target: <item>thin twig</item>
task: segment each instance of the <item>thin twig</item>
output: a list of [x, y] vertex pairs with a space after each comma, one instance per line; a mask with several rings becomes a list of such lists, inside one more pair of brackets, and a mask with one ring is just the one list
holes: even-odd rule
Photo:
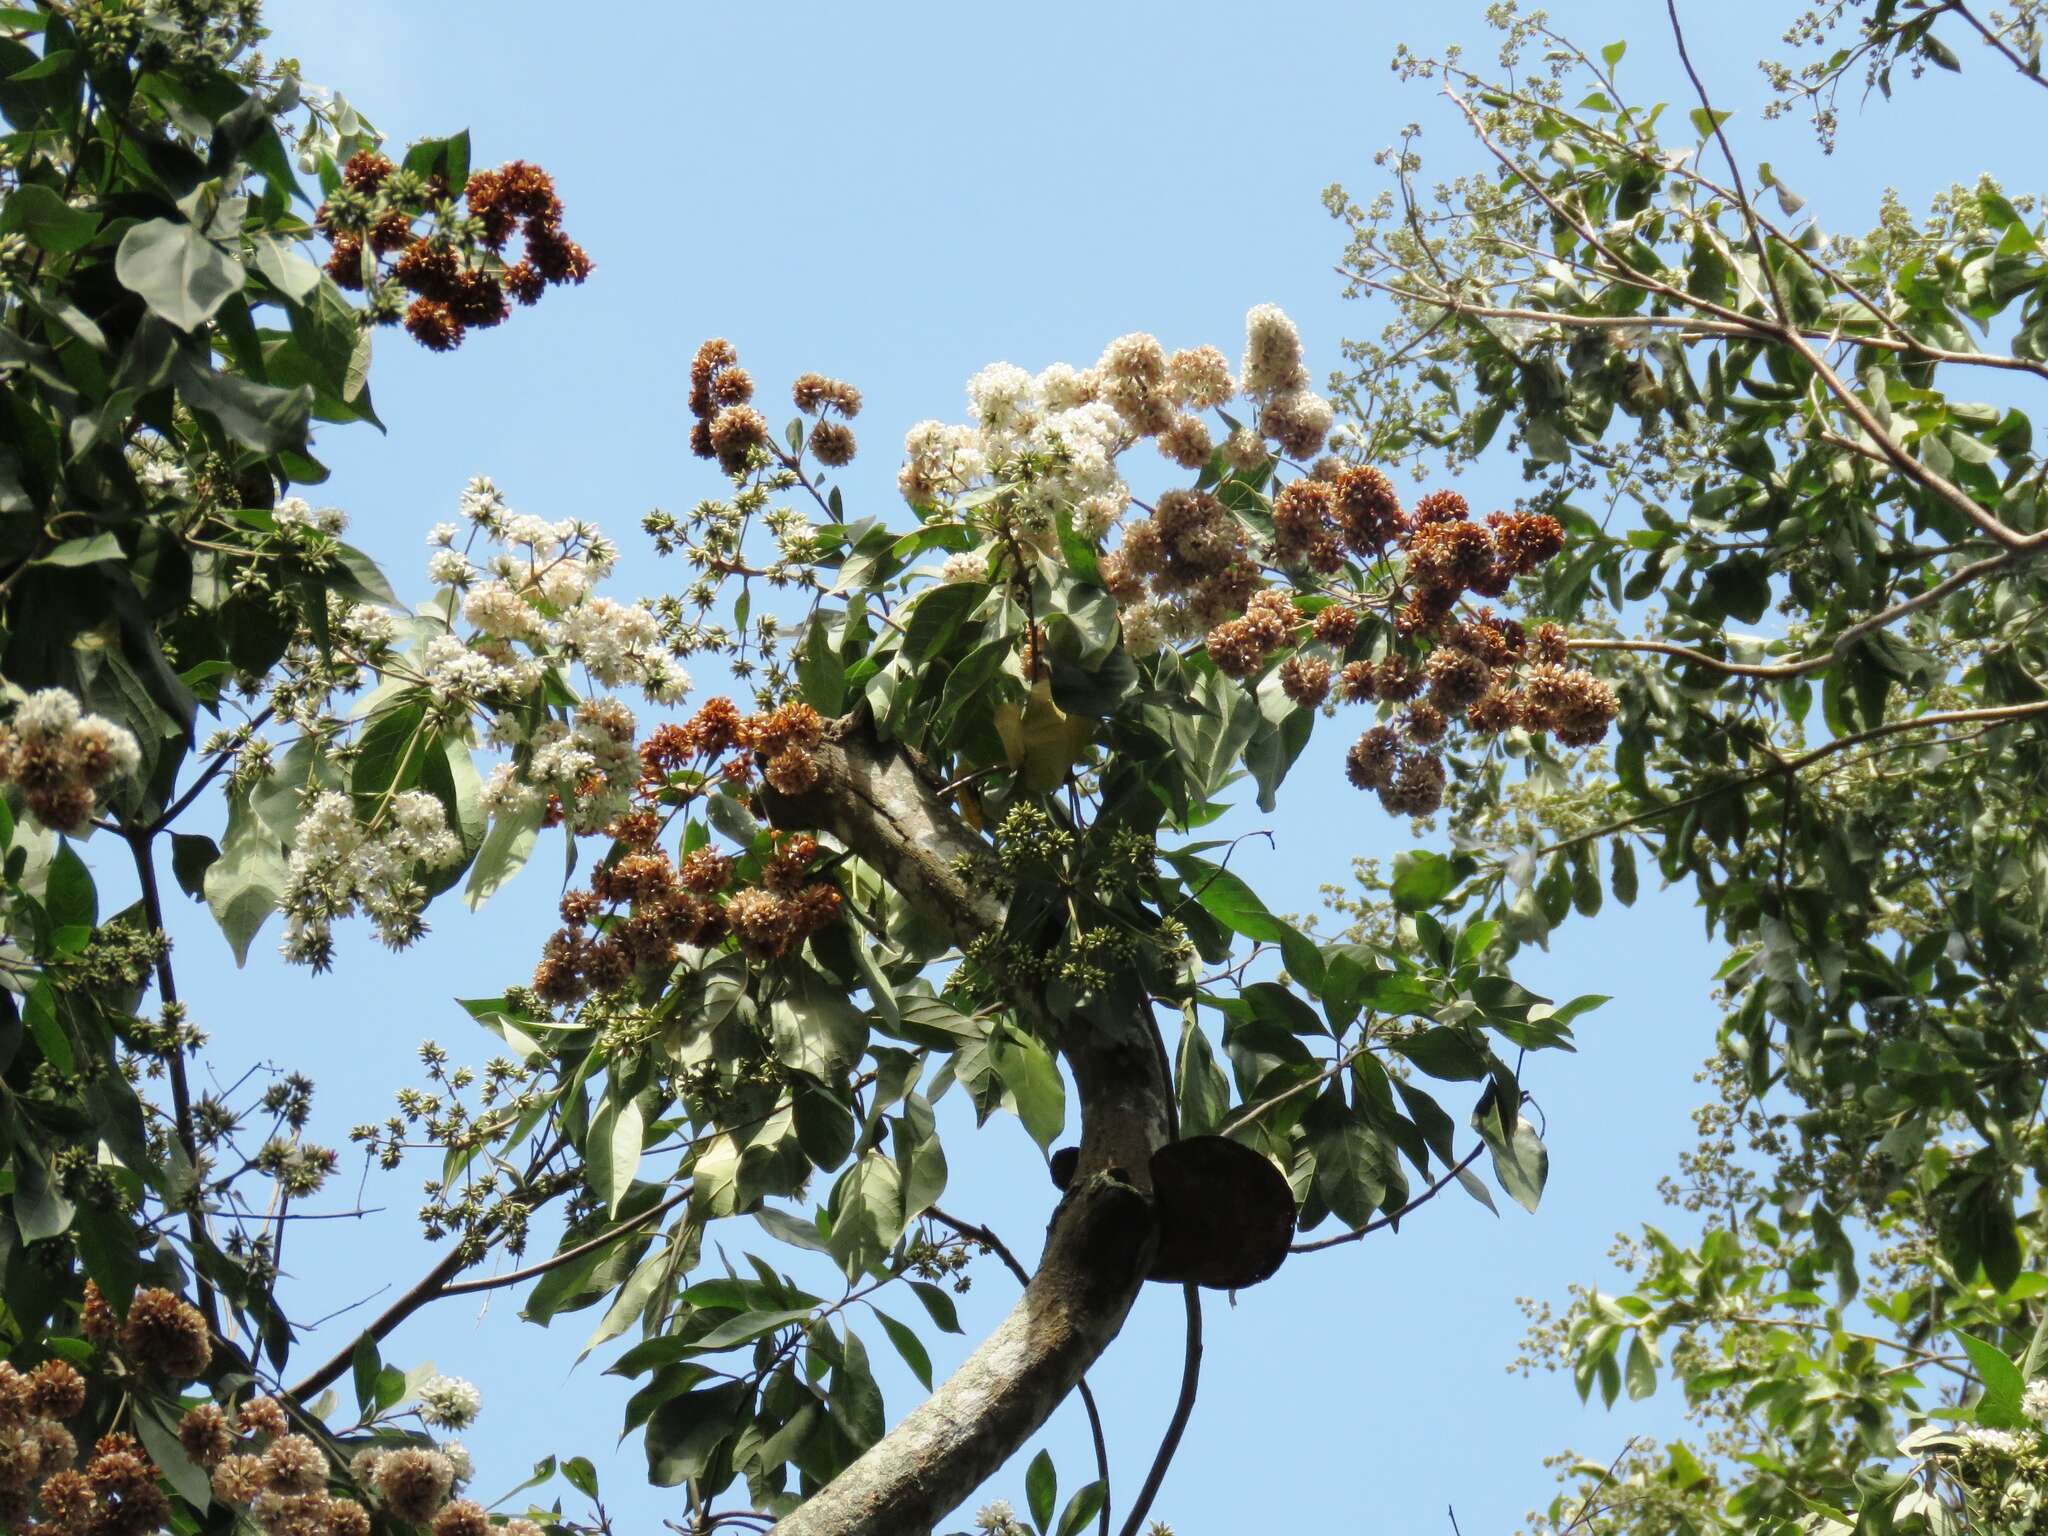
[[1366, 1235], [1391, 1226], [1431, 1200], [1474, 1163], [1485, 1148], [1482, 1142], [1418, 1196], [1410, 1200], [1396, 1211], [1371, 1220], [1358, 1229], [1328, 1238], [1292, 1245], [1289, 1253], [1304, 1253], [1318, 1251], [1361, 1239]]
[[1137, 1536], [1141, 1523], [1151, 1507], [1179, 1445], [1193, 1409], [1198, 1389], [1200, 1366], [1203, 1352], [1200, 1289], [1195, 1283], [1183, 1285], [1186, 1314], [1186, 1336], [1181, 1386], [1173, 1413], [1147, 1476], [1121, 1529], [1120, 1536]]
[[477, 1293], [500, 1288], [545, 1274], [589, 1253], [643, 1229], [689, 1199], [695, 1187], [687, 1185], [639, 1216], [586, 1241], [520, 1269], [494, 1276], [485, 1276], [444, 1285], [439, 1294], [443, 1297]]

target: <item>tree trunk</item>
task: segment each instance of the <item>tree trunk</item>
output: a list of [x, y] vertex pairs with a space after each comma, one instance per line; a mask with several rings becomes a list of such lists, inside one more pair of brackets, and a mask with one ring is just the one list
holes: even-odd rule
[[[1080, 1102], [1081, 1142], [1078, 1170], [1055, 1214], [1039, 1269], [1010, 1315], [939, 1389], [837, 1478], [774, 1528], [776, 1536], [922, 1536], [1035, 1433], [1118, 1333], [1145, 1279], [1157, 1238], [1148, 1171], [1151, 1155], [1169, 1139], [1168, 1086], [1149, 1014], [1068, 1024], [1050, 1018], [1035, 995], [1012, 1000], [1029, 1021], [1057, 1043], [1073, 1074]], [[776, 825], [827, 831], [879, 872], [907, 902], [961, 945], [1003, 926], [1003, 898], [971, 873], [990, 847], [950, 810], [903, 749], [880, 742], [862, 713], [834, 722], [830, 739], [814, 753], [823, 774], [819, 786], [802, 797], [767, 796]]]

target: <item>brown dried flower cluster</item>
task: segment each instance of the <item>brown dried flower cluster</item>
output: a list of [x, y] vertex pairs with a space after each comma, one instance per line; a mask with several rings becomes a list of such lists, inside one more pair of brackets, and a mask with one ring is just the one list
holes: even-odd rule
[[170, 1506], [158, 1483], [158, 1473], [128, 1435], [108, 1435], [97, 1443], [83, 1468], [77, 1466], [78, 1446], [62, 1421], [78, 1415], [86, 1401], [86, 1382], [76, 1369], [61, 1360], [48, 1360], [26, 1374], [0, 1361], [0, 1529], [36, 1536], [145, 1536], [169, 1520]]
[[1172, 604], [1190, 629], [1205, 630], [1243, 612], [1260, 583], [1259, 569], [1249, 557], [1249, 542], [1242, 524], [1215, 496], [1200, 490], [1174, 489], [1161, 494], [1150, 517], [1127, 524], [1121, 546], [1101, 560], [1102, 579], [1110, 592], [1125, 607], [1141, 601], [1148, 589], [1158, 600]]
[[734, 888], [736, 858], [703, 846], [690, 851], [677, 864], [657, 842], [662, 819], [649, 807], [674, 793], [692, 796], [713, 780], [751, 784], [757, 764], [770, 789], [799, 795], [816, 786], [819, 774], [812, 752], [823, 742], [824, 722], [814, 709], [796, 701], [757, 715], [743, 715], [728, 698], [713, 698], [686, 723], [659, 727], [641, 746], [643, 808], [615, 821], [610, 830], [628, 849], [594, 871], [589, 888], [570, 891], [561, 903], [562, 926], [548, 941], [532, 982], [537, 993], [552, 1004], [572, 1004], [590, 993], [623, 987], [641, 970], [673, 964], [683, 943], [710, 947], [732, 936], [746, 953], [758, 959], [778, 959], [839, 918], [842, 898], [837, 886], [808, 875], [819, 848], [815, 839], [802, 835], [779, 837], [755, 884]]
[[[509, 316], [508, 298], [526, 306], [536, 303], [548, 286], [585, 281], [593, 266], [588, 254], [561, 229], [562, 205], [548, 172], [521, 160], [471, 175], [459, 196], [467, 213], [457, 212], [444, 180], [405, 173], [379, 152], [363, 150], [342, 167], [342, 186], [319, 211], [315, 220], [334, 242], [326, 272], [342, 288], [383, 292], [391, 283], [415, 296], [402, 313], [406, 330], [423, 345], [439, 352], [459, 347], [469, 328], [490, 328]], [[396, 303], [372, 305], [372, 316], [385, 323], [399, 318]], [[516, 232], [525, 246], [519, 261], [505, 261], [505, 248]], [[431, 221], [428, 233], [415, 230], [421, 219]]]
[[113, 780], [134, 772], [140, 764], [139, 746], [130, 731], [100, 716], [82, 713], [75, 697], [62, 689], [49, 689], [30, 696], [17, 709], [11, 721], [0, 725], [0, 784], [18, 784], [32, 814], [46, 827], [72, 834], [84, 830], [98, 805], [98, 791]]
[[[1289, 699], [1311, 709], [1331, 700], [1374, 704], [1390, 717], [1361, 736], [1348, 757], [1347, 774], [1397, 814], [1428, 814], [1439, 808], [1446, 779], [1440, 748], [1459, 729], [1489, 736], [1517, 727], [1578, 747], [1598, 741], [1619, 710], [1613, 689], [1587, 671], [1567, 667], [1564, 632], [1548, 624], [1529, 642], [1519, 625], [1468, 599], [1498, 596], [1562, 551], [1563, 529], [1541, 513], [1495, 513], [1480, 524], [1457, 492], [1432, 491], [1407, 510], [1382, 472], [1329, 459], [1273, 496], [1273, 536], [1261, 552], [1271, 568], [1326, 577], [1360, 565], [1380, 567], [1392, 581], [1384, 596], [1318, 601], [1307, 642], [1296, 648], [1304, 615], [1282, 587], [1269, 585], [1250, 547], [1246, 526], [1217, 498], [1199, 490], [1168, 491], [1150, 517], [1127, 526], [1121, 546], [1101, 560], [1102, 580], [1123, 608], [1127, 642], [1145, 650], [1136, 633], [1183, 635], [1205, 631], [1208, 658], [1226, 675], [1250, 680], [1280, 655], [1278, 683]], [[1365, 625], [1369, 605], [1393, 632]]]
[[[858, 415], [862, 402], [861, 392], [854, 385], [815, 373], [804, 373], [793, 382], [792, 395], [796, 408], [805, 415], [816, 415], [820, 420], [809, 430], [808, 447], [820, 463], [829, 467], [841, 467], [852, 460], [856, 451], [856, 438], [846, 422]], [[833, 411], [843, 419], [832, 419]]]
[[119, 1348], [135, 1368], [177, 1385], [193, 1380], [206, 1369], [212, 1354], [206, 1322], [200, 1312], [183, 1298], [164, 1288], [138, 1289], [130, 1301], [127, 1317], [119, 1332]]

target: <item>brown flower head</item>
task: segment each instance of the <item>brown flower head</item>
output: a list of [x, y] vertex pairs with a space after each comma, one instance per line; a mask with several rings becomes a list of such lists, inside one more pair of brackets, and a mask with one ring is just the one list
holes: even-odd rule
[[492, 1526], [486, 1511], [472, 1500], [458, 1499], [444, 1506], [434, 1518], [431, 1527], [432, 1536], [491, 1536]]
[[1342, 698], [1347, 702], [1355, 703], [1369, 701], [1375, 698], [1377, 693], [1377, 679], [1375, 666], [1368, 661], [1361, 660], [1347, 663], [1340, 672], [1339, 685]]
[[275, 1439], [264, 1453], [263, 1461], [266, 1484], [271, 1491], [287, 1495], [302, 1495], [324, 1491], [328, 1473], [326, 1459], [318, 1444], [306, 1436], [287, 1434]]
[[1362, 789], [1380, 789], [1391, 780], [1399, 758], [1399, 740], [1393, 729], [1385, 725], [1376, 725], [1363, 732], [1348, 751], [1346, 761], [1347, 776], [1353, 785]]
[[856, 441], [853, 430], [842, 422], [822, 420], [812, 430], [808, 441], [811, 451], [820, 464], [830, 467], [842, 467], [855, 457]]
[[153, 1287], [136, 1291], [120, 1336], [123, 1350], [136, 1366], [176, 1383], [188, 1382], [202, 1373], [211, 1359], [211, 1348], [205, 1322], [198, 1310], [171, 1291]]
[[48, 1419], [69, 1419], [83, 1408], [86, 1397], [86, 1379], [72, 1366], [63, 1360], [51, 1359], [40, 1364], [28, 1377], [29, 1403], [34, 1412]]
[[1382, 805], [1389, 813], [1422, 816], [1432, 815], [1441, 807], [1446, 779], [1442, 760], [1431, 753], [1405, 754], [1391, 781], [1380, 787], [1378, 792]]
[[407, 309], [404, 322], [405, 329], [417, 342], [431, 350], [441, 352], [451, 351], [460, 346], [466, 329], [445, 303], [425, 298], [416, 298]]
[[730, 473], [744, 469], [751, 452], [766, 445], [769, 439], [767, 422], [752, 406], [737, 405], [723, 408], [711, 420], [709, 435], [711, 447], [722, 468]]
[[1414, 524], [1418, 527], [1436, 523], [1463, 521], [1469, 518], [1470, 509], [1466, 498], [1457, 492], [1449, 490], [1440, 490], [1424, 494], [1417, 502], [1412, 515]]
[[1289, 699], [1304, 707], [1313, 708], [1319, 706], [1327, 696], [1330, 688], [1331, 666], [1325, 659], [1297, 654], [1284, 661], [1279, 670], [1281, 686]]
[[1455, 714], [1463, 711], [1486, 694], [1492, 683], [1492, 671], [1482, 659], [1466, 650], [1440, 646], [1430, 654], [1424, 666], [1431, 704], [1448, 713]]
[[1360, 616], [1357, 610], [1340, 604], [1322, 609], [1315, 617], [1313, 628], [1314, 638], [1340, 652], [1350, 644], [1358, 628]]
[[1334, 482], [1336, 494], [1335, 510], [1345, 541], [1361, 557], [1372, 557], [1405, 532], [1408, 523], [1390, 479], [1381, 471], [1369, 466], [1352, 466], [1340, 471]]
[[447, 1457], [436, 1451], [410, 1447], [390, 1452], [379, 1461], [376, 1471], [376, 1491], [394, 1515], [411, 1524], [427, 1523], [446, 1500], [454, 1482], [454, 1467]]
[[219, 1404], [207, 1402], [190, 1409], [181, 1419], [178, 1428], [178, 1439], [187, 1456], [198, 1466], [209, 1469], [219, 1466], [234, 1448], [235, 1434]]

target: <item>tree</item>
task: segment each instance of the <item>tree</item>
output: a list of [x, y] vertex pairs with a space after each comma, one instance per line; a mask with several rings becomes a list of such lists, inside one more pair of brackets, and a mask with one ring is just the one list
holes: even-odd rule
[[[1256, 1284], [1286, 1260], [1293, 1231], [1336, 1219], [1354, 1236], [1397, 1220], [1491, 1152], [1511, 1193], [1533, 1205], [1544, 1163], [1508, 1056], [1564, 1042], [1570, 1019], [1507, 978], [1485, 924], [1447, 931], [1422, 911], [1451, 878], [1441, 856], [1403, 866], [1419, 946], [1317, 945], [1259, 901], [1217, 844], [1187, 841], [1241, 776], [1270, 810], [1327, 700], [1371, 707], [1348, 771], [1392, 811], [1427, 816], [1443, 795], [1445, 738], [1486, 742], [1516, 722], [1595, 740], [1615, 708], [1604, 684], [1564, 665], [1564, 637], [1478, 607], [1559, 554], [1561, 530], [1542, 514], [1473, 521], [1455, 493], [1404, 506], [1384, 474], [1321, 453], [1333, 420], [1283, 313], [1253, 310], [1241, 380], [1221, 352], [1120, 337], [1092, 370], [989, 368], [972, 383], [976, 421], [911, 429], [897, 513], [856, 519], [829, 478], [854, 455], [857, 388], [805, 374], [778, 437], [731, 345], [706, 342], [692, 368], [693, 447], [728, 477], [724, 496], [649, 529], [689, 570], [676, 596], [632, 605], [596, 592], [617, 552], [595, 527], [513, 515], [487, 480], [466, 492], [469, 527], [436, 532], [432, 603], [408, 613], [331, 512], [289, 493], [319, 480], [311, 423], [375, 420], [365, 379], [379, 326], [441, 351], [590, 270], [547, 174], [523, 161], [474, 171], [463, 134], [386, 156], [361, 115], [257, 59], [254, 7], [10, 12], [10, 236], [6, 618], [9, 990], [6, 1302], [13, 1422], [8, 1518], [60, 1528], [361, 1529], [374, 1518], [457, 1536], [487, 1523], [433, 1427], [460, 1426], [475, 1410], [459, 1380], [414, 1381], [378, 1348], [402, 1318], [448, 1296], [526, 1282], [529, 1318], [606, 1304], [600, 1339], [639, 1328], [626, 1421], [694, 1529], [780, 1520], [786, 1530], [927, 1530], [1025, 1442], [1107, 1346], [1147, 1277], [1184, 1287], [1191, 1345], [1180, 1416], [1124, 1519], [1141, 1524], [1195, 1394], [1201, 1288]], [[275, 916], [286, 960], [324, 969], [345, 921], [412, 944], [435, 896], [485, 900], [555, 827], [586, 867], [529, 979], [468, 1006], [503, 1051], [478, 1071], [430, 1055], [428, 1087], [357, 1139], [387, 1167], [432, 1147], [427, 1224], [447, 1253], [331, 1361], [299, 1361], [278, 1274], [290, 1207], [319, 1191], [339, 1156], [303, 1137], [313, 1085], [288, 1077], [244, 1101], [192, 1090], [196, 1052], [163, 934], [161, 856], [243, 956]], [[933, 1093], [1016, 1114], [1051, 1155], [1073, 1083], [1080, 1138], [1048, 1161], [1062, 1189], [1043, 1258], [1010, 1320], [891, 1432], [856, 1313], [929, 1381], [927, 1349], [878, 1292], [956, 1327], [942, 1281], [997, 1236], [947, 1212]], [[819, 1298], [762, 1258], [748, 1275], [705, 1275], [700, 1253], [737, 1225], [735, 1243], [829, 1253], [846, 1288]], [[101, 921], [92, 874], [68, 841], [92, 832], [127, 845], [143, 900]], [[1058, 1510], [1045, 1460], [1026, 1479], [1040, 1529], [1109, 1526], [1108, 1466]], [[756, 689], [642, 726], [620, 691], [675, 705], [700, 654]], [[505, 1273], [464, 1276], [558, 1203], [569, 1219], [557, 1251]], [[1120, 459], [1152, 444], [1183, 484], [1136, 506]], [[1483, 1084], [1466, 1141], [1422, 1077]], [[226, 800], [218, 842], [179, 823], [209, 791]], [[61, 1451], [81, 1432], [96, 1446], [82, 1472]], [[595, 1499], [587, 1462], [561, 1474]]]
[[[1354, 233], [1345, 268], [1357, 291], [1391, 295], [1400, 317], [1383, 341], [1358, 346], [1353, 395], [1376, 463], [1437, 450], [1470, 460], [1507, 424], [1542, 508], [1564, 523], [1572, 552], [1546, 575], [1548, 608], [1575, 627], [1572, 650], [1614, 658], [1622, 707], [1611, 772], [1551, 763], [1515, 785], [1492, 769], [1458, 781], [1453, 819], [1465, 857], [1457, 910], [1497, 914], [1525, 940], [1602, 904], [1601, 859], [1616, 898], [1634, 899], [1639, 858], [1689, 888], [1729, 954], [1720, 974], [1727, 1004], [1699, 1146], [1667, 1190], [1705, 1228], [1696, 1242], [1644, 1229], [1627, 1294], [1580, 1293], [1562, 1318], [1540, 1311], [1530, 1359], [1571, 1368], [1582, 1394], [1647, 1396], [1665, 1370], [1682, 1385], [1704, 1439], [1567, 1468], [1579, 1489], [1550, 1508], [1553, 1525], [1621, 1530], [2028, 1529], [2039, 1500], [2043, 1362], [2040, 1057], [2042, 791], [2041, 468], [2022, 401], [2048, 369], [2048, 288], [2037, 204], [1982, 179], [1943, 195], [1921, 221], [1892, 200], [1866, 236], [1832, 235], [1767, 165], [1751, 168], [1689, 58], [1674, 7], [1672, 31], [1695, 92], [1682, 133], [1625, 92], [1621, 42], [1589, 54], [1536, 17], [1505, 16], [1503, 73], [1482, 78], [1454, 58], [1403, 57], [1407, 74], [1439, 83], [1487, 155], [1487, 170], [1425, 192], [1412, 144], [1393, 156], [1394, 189], [1369, 209], [1330, 194]], [[1807, 104], [1832, 149], [1838, 86], [1859, 71], [1889, 95], [1895, 70], [1956, 69], [1969, 42], [2039, 87], [2040, 8], [1981, 16], [1968, 5], [1878, 5], [1852, 22], [1835, 6], [1794, 28], [1820, 57], [1769, 71], [1787, 107]], [[1777, 614], [1777, 636], [1738, 631]]]
[[[1520, 1082], [1525, 1053], [1562, 1047], [1594, 997], [1553, 1004], [1511, 979], [1515, 948], [1601, 900], [1596, 847], [1624, 896], [1644, 845], [1740, 946], [1727, 1078], [1739, 1114], [1806, 1106], [1800, 1148], [1764, 1181], [1705, 1164], [1731, 1228], [1564, 1324], [1582, 1384], [1655, 1384], [1659, 1335], [1702, 1398], [1767, 1382], [1785, 1396], [1763, 1473], [1723, 1505], [1680, 1458], [1628, 1467], [1629, 1517], [1785, 1521], [1818, 1508], [1932, 1521], [2020, 1452], [2017, 1338], [2033, 1326], [2013, 1184], [2030, 1157], [2032, 869], [2030, 637], [2022, 617], [2035, 524], [2024, 418], [1948, 404], [1940, 368], [2036, 371], [2037, 236], [1991, 191], [1939, 228], [1833, 253], [1765, 222], [1743, 188], [1651, 147], [1655, 113], [1482, 85], [1442, 62], [1503, 169], [1425, 210], [1402, 160], [1393, 228], [1356, 209], [1355, 281], [1394, 290], [1410, 333], [1361, 359], [1340, 434], [1284, 314], [1252, 310], [1243, 360], [1118, 337], [1089, 370], [988, 368], [969, 385], [975, 420], [910, 430], [897, 508], [858, 516], [833, 479], [855, 453], [856, 387], [806, 373], [779, 436], [734, 346], [705, 342], [691, 370], [692, 447], [727, 478], [721, 495], [647, 529], [687, 573], [667, 598], [626, 604], [598, 591], [618, 552], [595, 526], [518, 516], [480, 479], [431, 555], [432, 602], [408, 612], [332, 513], [291, 494], [320, 480], [311, 424], [376, 421], [365, 380], [379, 326], [441, 351], [591, 271], [547, 173], [521, 160], [476, 172], [466, 134], [387, 154], [362, 116], [258, 58], [254, 5], [103, 3], [5, 12], [4, 555], [7, 1002], [0, 1026], [7, 1523], [75, 1530], [488, 1530], [444, 1440], [475, 1413], [463, 1382], [412, 1376], [379, 1349], [399, 1321], [450, 1296], [520, 1285], [532, 1319], [598, 1306], [637, 1389], [624, 1411], [690, 1530], [929, 1531], [1078, 1391], [1148, 1278], [1183, 1289], [1189, 1349], [1172, 1427], [1120, 1518], [1140, 1528], [1198, 1394], [1203, 1288], [1235, 1288], [1404, 1219], [1453, 1183], [1537, 1205], [1547, 1161]], [[500, 1053], [479, 1069], [428, 1056], [429, 1084], [357, 1140], [386, 1169], [429, 1151], [428, 1224], [446, 1255], [331, 1360], [299, 1360], [279, 1260], [288, 1214], [339, 1162], [303, 1136], [313, 1085], [287, 1077], [248, 1099], [198, 1094], [163, 923], [162, 864], [244, 956], [273, 916], [289, 962], [327, 967], [340, 922], [415, 943], [432, 900], [484, 902], [548, 834], [586, 869], [529, 976], [466, 1007]], [[1453, 847], [1404, 855], [1355, 936], [1323, 944], [1271, 909], [1201, 834], [1234, 783], [1272, 812], [1312, 731], [1355, 707], [1348, 776], [1391, 815], [1451, 814]], [[1888, 1219], [1941, 1237], [1939, 1284], [1913, 1270], [1889, 1321], [1923, 1355], [1965, 1322], [1979, 1438], [1925, 1441], [1924, 1479], [1863, 1498], [1918, 1402], [1806, 1298]], [[1041, 1265], [1027, 1276], [988, 1228], [948, 1212], [935, 1096], [1020, 1117], [1060, 1187]], [[1396, 492], [1425, 447], [1475, 454], [1511, 411], [1541, 485], [1529, 506], [1478, 520], [1455, 491]], [[1017, 1310], [941, 1385], [904, 1307], [957, 1327], [944, 1281], [981, 1251], [1017, 1270]], [[1025, 1499], [1040, 1534], [1111, 1528], [1111, 1467], [1061, 1504], [1050, 1458], [1031, 1463]], [[1713, 1379], [1706, 1330], [1763, 1328], [1700, 1300], [1759, 1289], [1780, 1266], [1793, 1280], [1765, 1304], [1794, 1319]], [[890, 1429], [862, 1335], [868, 1316], [933, 1395]], [[107, 918], [74, 836], [124, 844], [143, 897]], [[1569, 501], [1586, 464], [1641, 503], [1641, 529], [1613, 535]], [[1872, 16], [1864, 54], [1931, 49], [1953, 6]], [[1804, 628], [1768, 663], [1720, 628], [1791, 601]], [[506, 1526], [608, 1529], [587, 1461], [541, 1465], [597, 1506], [594, 1523], [537, 1506]], [[2011, 356], [1986, 360], [1959, 321], [2026, 297]], [[557, 1206], [569, 1222], [553, 1254], [469, 1274]], [[830, 1256], [844, 1289], [814, 1296], [779, 1267], [774, 1244]], [[1861, 1372], [1853, 1411], [1804, 1408], [1819, 1367]], [[689, 662], [720, 666], [755, 695], [683, 704]], [[1666, 602], [1646, 639], [1587, 604], [1597, 580], [1616, 604]], [[1125, 465], [1156, 450], [1182, 482], [1141, 502]], [[2023, 770], [1987, 788], [1962, 754], [2009, 744]], [[707, 1235], [748, 1247], [749, 1274], [705, 1271]], [[210, 794], [225, 803], [219, 841], [179, 825]], [[1819, 745], [1797, 737], [1809, 676], [1822, 682]], [[1613, 780], [1589, 752], [1620, 719]], [[1942, 1145], [1960, 1115], [1982, 1144]]]

